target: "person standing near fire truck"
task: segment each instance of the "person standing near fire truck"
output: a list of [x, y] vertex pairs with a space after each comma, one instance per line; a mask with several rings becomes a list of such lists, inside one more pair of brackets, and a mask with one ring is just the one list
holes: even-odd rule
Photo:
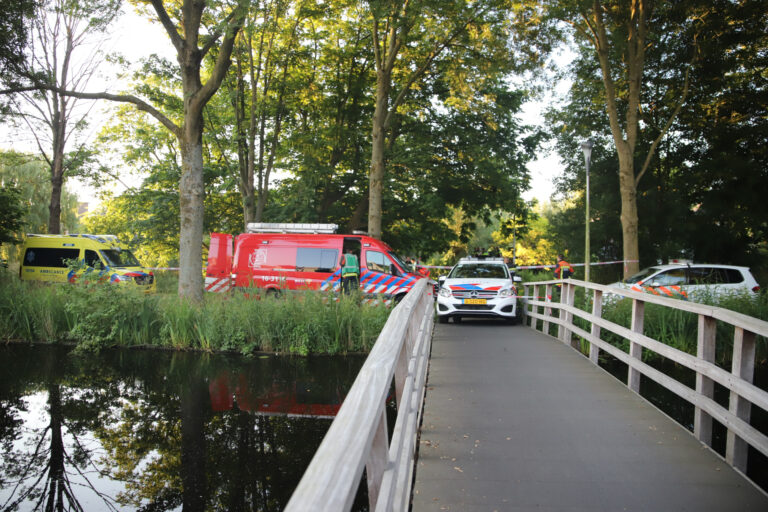
[[359, 288], [359, 280], [360, 270], [357, 256], [349, 250], [340, 258], [341, 272], [341, 285], [343, 293], [348, 295], [350, 294]]

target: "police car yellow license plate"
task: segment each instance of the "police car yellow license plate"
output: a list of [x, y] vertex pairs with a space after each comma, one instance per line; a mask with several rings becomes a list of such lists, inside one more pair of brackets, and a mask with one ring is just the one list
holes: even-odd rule
[[466, 304], [483, 305], [487, 303], [487, 299], [470, 298], [468, 299], [464, 299], [462, 303]]

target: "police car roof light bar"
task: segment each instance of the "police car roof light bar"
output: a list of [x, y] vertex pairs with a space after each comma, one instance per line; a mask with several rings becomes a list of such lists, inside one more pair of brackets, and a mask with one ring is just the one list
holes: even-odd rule
[[246, 230], [247, 233], [292, 233], [315, 234], [321, 233], [324, 234], [335, 234], [338, 228], [337, 224], [301, 223], [247, 223]]

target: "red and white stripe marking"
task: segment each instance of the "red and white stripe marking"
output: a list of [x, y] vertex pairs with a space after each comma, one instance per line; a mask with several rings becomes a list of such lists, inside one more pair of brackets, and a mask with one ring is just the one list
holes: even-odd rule
[[231, 289], [231, 281], [229, 277], [222, 277], [218, 278], [212, 277], [205, 277], [205, 290], [211, 292], [220, 293], [228, 291]]

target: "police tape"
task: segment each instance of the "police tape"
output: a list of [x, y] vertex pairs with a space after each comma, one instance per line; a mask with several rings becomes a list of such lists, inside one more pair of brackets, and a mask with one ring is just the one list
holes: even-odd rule
[[[594, 262], [590, 262], [590, 266], [633, 263], [640, 261], [638, 260], [618, 260], [616, 261]], [[558, 264], [554, 264], [550, 265], [538, 265], [516, 266], [513, 268], [518, 269], [545, 269], [556, 268]], [[451, 266], [444, 266], [422, 265], [416, 265], [417, 268], [438, 269], [449, 269], [454, 268]], [[570, 265], [574, 267], [585, 266], [585, 263], [575, 263]]]
[[[640, 260], [615, 260], [617, 261], [594, 262], [590, 262], [590, 266], [608, 265], [615, 264], [619, 264], [634, 263]], [[514, 267], [517, 269], [524, 269], [555, 268], [559, 265], [555, 264], [553, 265], [540, 265], [520, 266]], [[587, 263], [573, 263], [569, 266], [578, 267], [585, 266]]]

